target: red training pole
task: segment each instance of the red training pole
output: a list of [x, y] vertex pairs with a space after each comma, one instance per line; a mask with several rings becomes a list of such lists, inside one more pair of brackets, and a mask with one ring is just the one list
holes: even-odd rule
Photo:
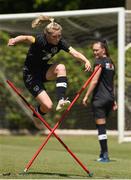
[[[26, 104], [37, 116], [45, 125], [50, 131], [52, 130], [49, 125], [44, 119], [45, 118], [42, 118], [40, 114], [35, 111], [34, 109], [27, 101], [20, 93], [17, 88], [13, 85], [13, 83], [8, 80], [7, 81], [7, 82], [10, 86], [22, 99]], [[81, 162], [73, 153], [67, 146], [68, 145], [65, 145], [63, 141], [59, 138], [60, 137], [56, 135], [55, 132], [53, 133], [54, 135], [58, 140], [65, 148], [69, 153], [78, 163], [86, 172], [87, 173], [88, 173], [91, 178], [92, 174], [91, 172], [90, 174], [90, 172]], [[43, 143], [42, 144], [35, 154], [26, 166], [26, 169], [25, 167], [24, 172], [27, 172], [30, 167], [40, 152], [44, 146], [45, 144], [45, 142]]]
[[47, 137], [47, 140], [46, 138], [45, 142], [48, 141], [48, 140], [50, 137], [54, 132], [60, 124], [62, 121], [67, 115], [74, 104], [80, 96], [81, 94], [89, 84], [90, 83], [92, 79], [95, 75], [101, 66], [102, 65], [98, 65], [98, 67], [92, 74], [82, 87], [75, 97], [71, 103], [65, 111], [62, 116], [51, 131]]
[[38, 117], [45, 125], [51, 132], [50, 133], [47, 137], [46, 141], [42, 144], [31, 160], [27, 165], [24, 171], [26, 172], [32, 164], [35, 159], [38, 155], [42, 149], [48, 141], [51, 135], [54, 134], [55, 136], [67, 150], [74, 158], [81, 166], [89, 175], [90, 176], [92, 176], [92, 172], [91, 174], [89, 171], [79, 160], [71, 151], [54, 132], [57, 127], [58, 127], [61, 122], [65, 117], [73, 105], [79, 97], [83, 91], [87, 86], [90, 82], [100, 67], [102, 65], [99, 65], [96, 71], [94, 71], [90, 77], [82, 87], [81, 89], [76, 96], [67, 109], [56, 125], [55, 125], [53, 129], [50, 128], [50, 127], [44, 119], [36, 112], [35, 112], [34, 108], [30, 105], [20, 93], [8, 79], [7, 82], [14, 90], [24, 101], [28, 106]]
[[[77, 94], [69, 106], [63, 114], [62, 116], [56, 124], [53, 129], [49, 129], [50, 131], [50, 132], [47, 137], [43, 144], [42, 144], [38, 150], [30, 161], [27, 165], [25, 171], [27, 171], [32, 164], [35, 159], [38, 155], [44, 146], [45, 146], [52, 134], [54, 134], [54, 132], [60, 124], [65, 117], [66, 117], [69, 112], [71, 108], [74, 104], [81, 94], [91, 81], [92, 79], [95, 75], [101, 66], [100, 64], [98, 67], [92, 74], [82, 87], [81, 89]], [[83, 166], [83, 164], [75, 157], [74, 157], [76, 160], [83, 168], [85, 171], [85, 166]], [[89, 175], [91, 173], [86, 169], [86, 171]], [[71, 155], [71, 152], [70, 153]]]
[[[45, 125], [50, 131], [52, 130], [49, 125], [44, 119], [45, 118], [42, 118], [40, 114], [35, 111], [34, 109], [27, 101], [20, 93], [17, 88], [13, 85], [13, 83], [8, 80], [7, 81], [7, 82], [10, 86], [22, 99], [26, 104], [37, 116]], [[70, 154], [79, 164], [86, 172], [87, 173], [88, 173], [91, 178], [93, 174], [91, 173], [90, 172], [82, 163], [73, 153], [64, 143], [59, 137], [59, 136], [56, 135], [55, 132], [53, 133], [54, 135], [58, 140], [65, 148]], [[42, 149], [44, 147], [45, 143], [42, 143], [42, 144], [33, 157], [26, 166], [26, 169], [25, 167], [24, 172], [27, 172], [30, 167], [38, 155]]]

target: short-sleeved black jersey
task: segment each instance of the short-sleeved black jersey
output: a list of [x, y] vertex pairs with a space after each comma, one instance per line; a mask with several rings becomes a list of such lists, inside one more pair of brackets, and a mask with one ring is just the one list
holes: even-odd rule
[[95, 61], [95, 65], [93, 66], [96, 66], [100, 64], [102, 65], [102, 70], [98, 83], [93, 92], [93, 100], [97, 100], [114, 101], [114, 94], [113, 81], [115, 72], [115, 68], [110, 58], [104, 58], [102, 59], [98, 59]]
[[69, 52], [69, 47], [70, 47], [67, 43], [62, 37], [57, 45], [49, 44], [46, 39], [45, 35], [41, 34], [35, 36], [35, 43], [32, 43], [29, 49], [26, 59], [25, 64], [32, 73], [37, 73], [42, 70], [43, 66], [56, 54], [61, 50], [63, 50], [67, 52]]

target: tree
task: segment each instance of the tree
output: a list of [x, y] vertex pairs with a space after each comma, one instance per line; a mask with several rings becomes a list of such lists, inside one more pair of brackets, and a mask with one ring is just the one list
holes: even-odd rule
[[66, 0], [62, 1], [58, 0], [24, 0], [20, 1], [16, 0], [0, 0], [0, 14], [18, 13], [37, 12], [57, 11], [71, 10], [88, 9], [102, 8], [119, 7], [125, 7], [125, 0], [94, 0], [96, 1], [88, 0], [83, 1], [79, 0]]

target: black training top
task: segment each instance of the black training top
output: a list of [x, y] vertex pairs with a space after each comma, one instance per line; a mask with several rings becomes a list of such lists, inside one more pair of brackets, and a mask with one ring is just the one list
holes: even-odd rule
[[115, 68], [110, 58], [101, 58], [103, 59], [98, 59], [95, 61], [95, 65], [93, 66], [96, 66], [100, 64], [102, 65], [102, 70], [98, 83], [93, 92], [93, 99], [91, 100], [101, 100], [114, 101], [114, 94], [113, 81], [115, 72]]
[[45, 35], [41, 34], [35, 36], [35, 42], [31, 44], [31, 45], [28, 52], [26, 59], [25, 64], [32, 73], [36, 73], [40, 72], [50, 59], [61, 50], [63, 50], [67, 52], [69, 52], [69, 47], [70, 47], [67, 43], [62, 37], [57, 45], [49, 44], [46, 39]]

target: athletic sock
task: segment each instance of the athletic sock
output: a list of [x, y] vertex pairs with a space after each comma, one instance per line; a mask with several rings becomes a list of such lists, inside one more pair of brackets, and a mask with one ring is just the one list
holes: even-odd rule
[[98, 130], [98, 139], [100, 144], [101, 150], [101, 154], [106, 153], [104, 152], [108, 152], [107, 139], [106, 129], [106, 125], [104, 124], [97, 125], [99, 124], [96, 125], [96, 126]]
[[[40, 109], [40, 105], [38, 105], [35, 109], [36, 112], [43, 116], [44, 115], [47, 113], [43, 113]], [[37, 116], [34, 112], [33, 115], [34, 117], [38, 117]]]
[[40, 104], [38, 107], [38, 110], [39, 114], [44, 115], [47, 113], [42, 112], [40, 108]]
[[57, 77], [56, 84], [56, 91], [57, 99], [58, 101], [63, 98], [65, 98], [65, 95], [67, 87], [67, 77], [65, 76], [60, 76], [62, 77]]

